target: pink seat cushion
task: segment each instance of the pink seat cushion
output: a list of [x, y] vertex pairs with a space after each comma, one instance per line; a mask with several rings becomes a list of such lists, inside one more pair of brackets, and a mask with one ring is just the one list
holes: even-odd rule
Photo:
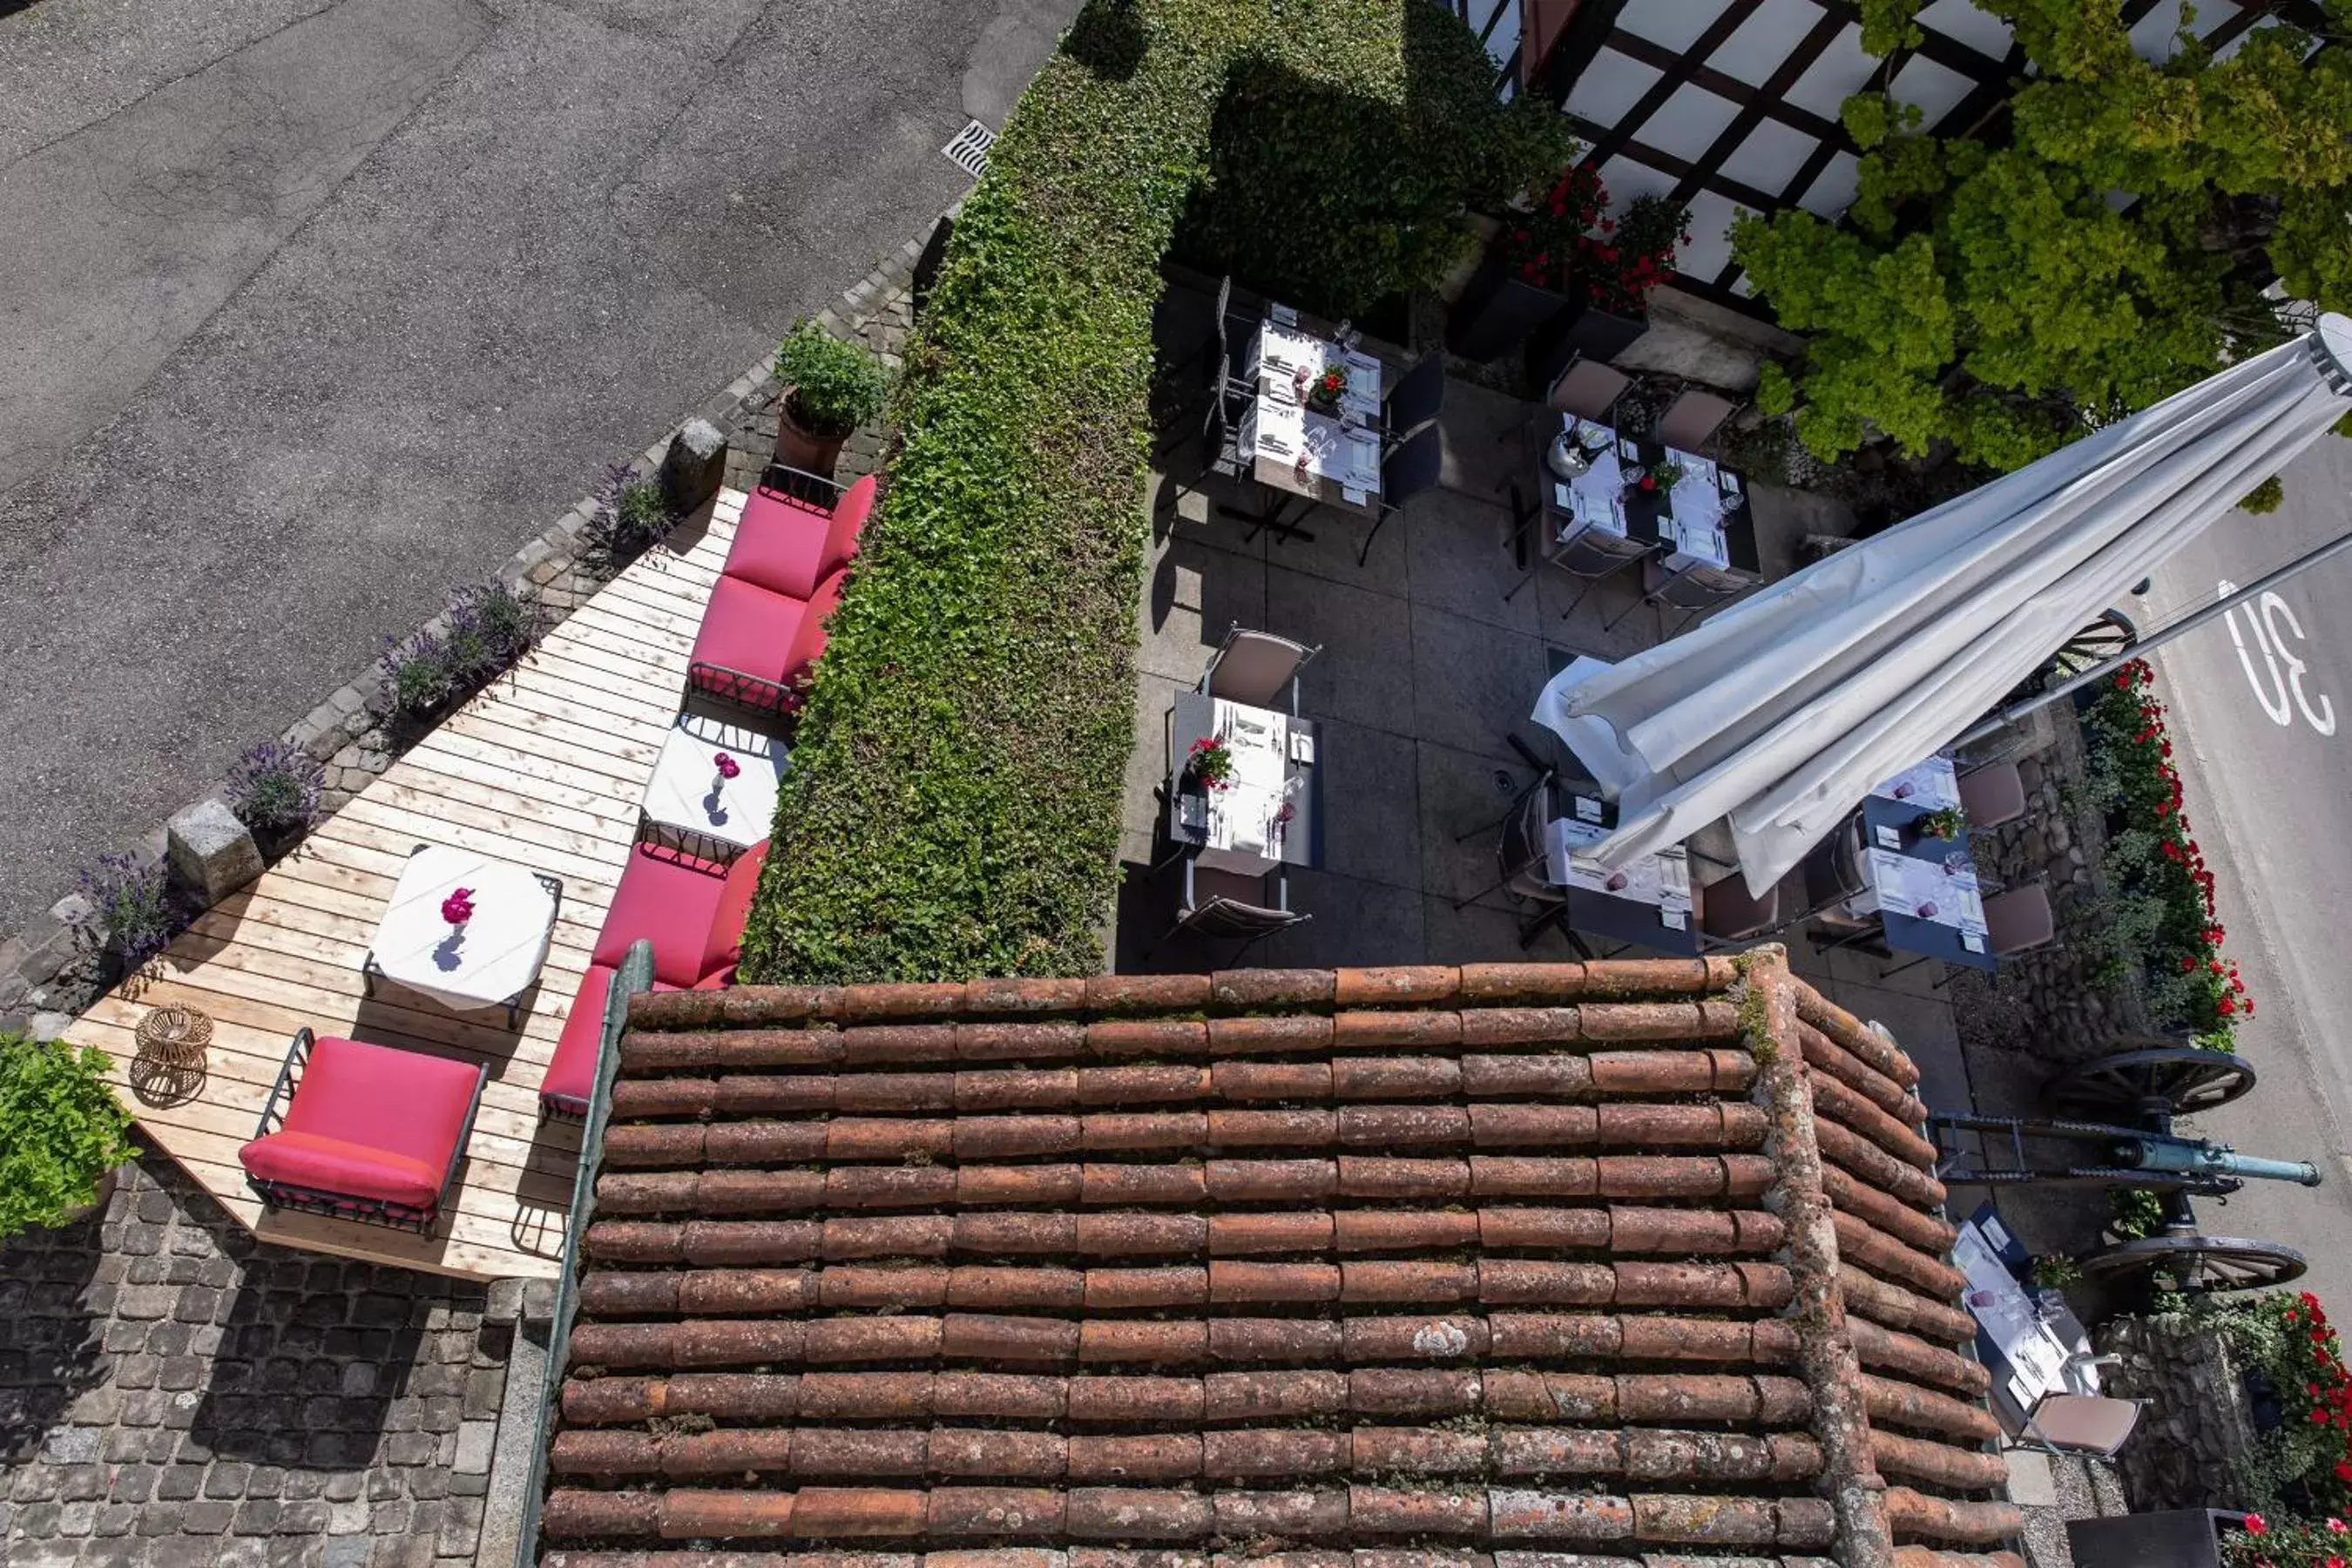
[[806, 599], [825, 571], [831, 520], [824, 511], [781, 492], [761, 489], [746, 501], [723, 574], [789, 597]]
[[810, 605], [806, 601], [779, 594], [739, 578], [722, 575], [714, 586], [691, 657], [694, 662], [716, 665], [782, 685], [792, 668], [790, 658]]
[[742, 932], [768, 847], [764, 841], [739, 857], [729, 869], [722, 895], [713, 914], [702, 955], [698, 980], [732, 969], [740, 955]]
[[690, 987], [702, 976], [706, 942], [728, 882], [724, 868], [689, 858], [681, 859], [641, 844], [634, 847], [592, 954], [593, 963], [616, 969], [632, 943], [642, 937], [653, 943], [655, 980], [675, 987]]
[[[551, 1100], [574, 1114], [585, 1116], [593, 1089], [604, 1015], [615, 969], [604, 963], [593, 963], [583, 978], [539, 1091], [543, 1100]], [[651, 988], [656, 992], [678, 989], [656, 980]]]
[[329, 1036], [315, 1040], [279, 1131], [247, 1143], [239, 1159], [255, 1176], [331, 1193], [425, 1207], [434, 1203], [462, 1133], [482, 1074], [469, 1063]]

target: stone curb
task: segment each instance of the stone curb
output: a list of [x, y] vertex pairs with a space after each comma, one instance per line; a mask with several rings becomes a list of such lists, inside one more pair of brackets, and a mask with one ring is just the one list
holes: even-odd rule
[[[30, 1028], [37, 1037], [55, 1037], [95, 993], [91, 983], [67, 984], [69, 972], [87, 955], [77, 927], [89, 907], [77, 891], [67, 895], [0, 942], [0, 1029]], [[397, 755], [383, 727], [387, 681], [379, 662], [338, 687], [280, 737], [315, 760], [328, 772], [320, 820], [338, 810]], [[557, 626], [602, 584], [581, 566], [599, 503], [593, 494], [575, 501], [559, 519], [521, 545], [491, 577], [509, 587], [534, 594]], [[705, 418], [729, 435], [729, 483], [747, 466], [755, 479], [766, 452], [739, 457], [740, 436], [754, 431], [777, 392], [771, 356], [764, 356], [627, 463], [633, 478], [656, 474], [677, 428], [694, 417]], [[876, 322], [905, 300], [930, 231], [902, 245], [814, 319], [845, 341], [864, 339], [879, 350]], [[877, 436], [861, 431], [845, 451], [845, 468], [863, 472], [877, 468], [883, 446]], [[160, 825], [130, 849], [142, 866], [162, 861], [166, 834]], [[446, 628], [446, 611], [415, 629], [428, 632]], [[953, 218], [953, 207], [930, 227]], [[896, 368], [894, 351], [883, 355]]]

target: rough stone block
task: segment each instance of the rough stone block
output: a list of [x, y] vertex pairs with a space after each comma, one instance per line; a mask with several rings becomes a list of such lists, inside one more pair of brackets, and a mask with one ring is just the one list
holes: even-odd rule
[[671, 439], [662, 460], [660, 482], [666, 500], [677, 512], [689, 512], [706, 504], [716, 493], [724, 479], [728, 448], [727, 437], [711, 422], [697, 417], [687, 422]]
[[167, 826], [168, 858], [173, 879], [202, 894], [212, 904], [258, 878], [265, 867], [252, 837], [223, 801], [211, 798], [184, 808], [172, 817]]

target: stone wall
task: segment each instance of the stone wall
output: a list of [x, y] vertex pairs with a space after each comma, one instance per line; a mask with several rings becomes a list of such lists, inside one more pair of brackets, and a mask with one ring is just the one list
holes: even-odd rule
[[473, 1563], [480, 1538], [509, 1357], [524, 1298], [520, 1280], [487, 1287], [302, 1253], [258, 1242], [159, 1152], [148, 1151], [125, 1168], [105, 1209], [85, 1222], [0, 1243], [0, 1563], [20, 1568], [447, 1568]]
[[2103, 1369], [2102, 1390], [2114, 1396], [2148, 1399], [2150, 1404], [2116, 1461], [2135, 1512], [2179, 1508], [2242, 1508], [2246, 1505], [2236, 1482], [2236, 1463], [2252, 1453], [2256, 1440], [2248, 1399], [2221, 1334], [2209, 1330], [2178, 1331], [2140, 1318], [2115, 1318], [2095, 1336], [2097, 1351], [2120, 1356], [2120, 1363]]

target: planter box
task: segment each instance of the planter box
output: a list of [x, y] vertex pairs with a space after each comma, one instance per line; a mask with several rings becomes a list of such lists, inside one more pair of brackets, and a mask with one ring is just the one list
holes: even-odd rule
[[1594, 307], [1572, 306], [1531, 337], [1528, 343], [1528, 366], [1532, 378], [1538, 386], [1549, 387], [1572, 361], [1580, 357], [1611, 363], [1626, 353], [1648, 331], [1646, 319], [1622, 316]]
[[1470, 361], [1490, 361], [1517, 351], [1569, 308], [1568, 297], [1555, 290], [1525, 282], [1511, 271], [1498, 252], [1490, 252], [1465, 289], [1449, 318], [1447, 345], [1449, 351]]
[[2226, 1528], [2237, 1525], [2246, 1515], [2221, 1510], [2179, 1510], [2067, 1522], [2068, 1542], [2075, 1568], [2221, 1568], [2219, 1540]]

